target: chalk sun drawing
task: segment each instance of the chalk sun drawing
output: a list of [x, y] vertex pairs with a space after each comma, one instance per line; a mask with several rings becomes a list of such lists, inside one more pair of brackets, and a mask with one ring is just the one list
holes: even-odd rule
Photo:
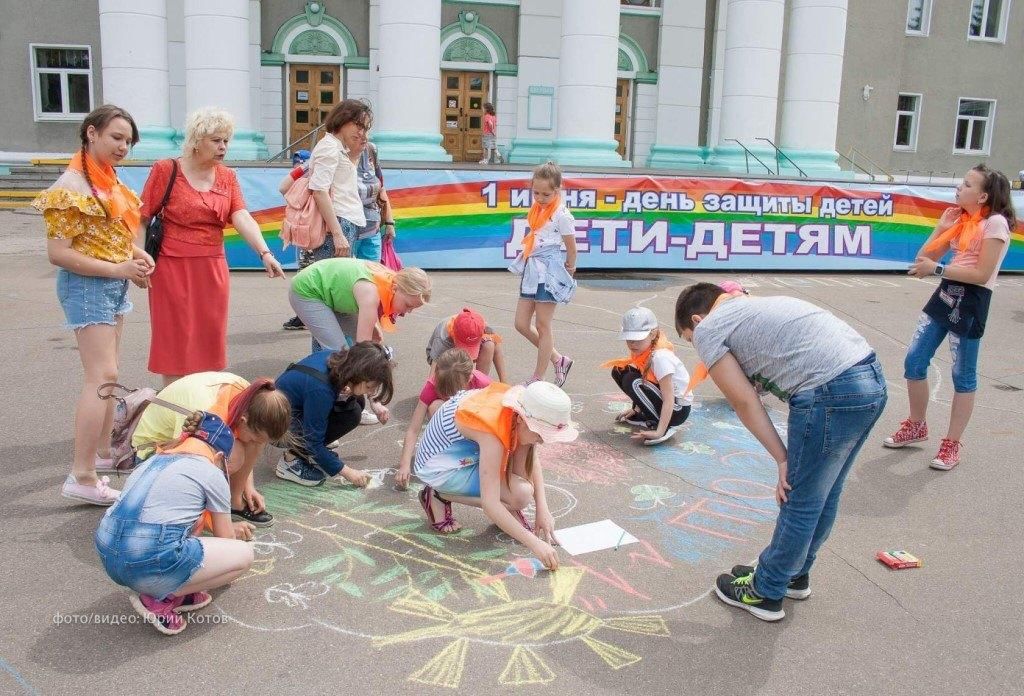
[[550, 683], [556, 676], [535, 646], [555, 637], [561, 642], [580, 641], [588, 647], [609, 667], [616, 670], [639, 662], [642, 657], [595, 636], [599, 631], [608, 630], [663, 637], [671, 635], [664, 620], [660, 615], [639, 615], [602, 618], [571, 604], [584, 573], [582, 569], [569, 567], [550, 574], [551, 597], [531, 600], [509, 601], [495, 606], [458, 613], [413, 591], [391, 605], [393, 611], [418, 617], [432, 623], [427, 627], [375, 638], [373, 644], [380, 647], [431, 639], [446, 639], [451, 641], [407, 679], [425, 685], [458, 688], [465, 672], [469, 643], [478, 640], [511, 649], [511, 653], [498, 680], [501, 685], [518, 686]]

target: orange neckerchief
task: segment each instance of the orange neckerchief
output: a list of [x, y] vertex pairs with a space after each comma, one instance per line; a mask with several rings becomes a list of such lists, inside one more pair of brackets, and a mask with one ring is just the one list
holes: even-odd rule
[[973, 215], [969, 215], [966, 211], [962, 213], [959, 219], [956, 223], [925, 246], [924, 251], [929, 252], [944, 250], [947, 244], [952, 248], [955, 241], [959, 244], [958, 249], [966, 249], [981, 236], [983, 221], [988, 217], [990, 210], [986, 207], [979, 210]]
[[527, 259], [532, 253], [536, 240], [536, 232], [549, 222], [562, 203], [560, 192], [548, 204], [544, 205], [534, 202], [531, 206], [527, 219], [529, 230], [528, 234], [524, 237], [522, 254], [524, 259]]
[[[481, 335], [483, 340], [489, 340], [499, 345], [502, 341], [502, 337], [498, 334], [494, 333], [485, 333]], [[450, 317], [446, 325], [446, 331], [449, 337], [453, 337], [453, 331], [454, 321], [457, 315]]]
[[[709, 370], [704, 362], [698, 362], [695, 366], [691, 375], [687, 388], [684, 393], [684, 397], [690, 393], [709, 377]], [[728, 299], [736, 297], [745, 297], [746, 295], [738, 290], [731, 293], [723, 293], [714, 303], [705, 318], [723, 302]]]
[[500, 476], [504, 479], [509, 457], [518, 447], [518, 441], [515, 425], [516, 412], [502, 405], [502, 399], [511, 386], [498, 382], [494, 383], [466, 397], [458, 406], [455, 413], [455, 422], [460, 425], [492, 434], [498, 438], [506, 451], [501, 467]]
[[643, 375], [645, 380], [656, 383], [657, 379], [650, 367], [650, 359], [655, 350], [665, 349], [674, 351], [675, 345], [665, 337], [660, 330], [658, 338], [645, 350], [638, 354], [624, 358], [609, 360], [601, 364], [601, 368], [622, 368], [633, 366]]
[[395, 332], [395, 318], [393, 314], [393, 304], [395, 292], [395, 273], [381, 266], [380, 270], [371, 267], [371, 277], [378, 291], [380, 304], [379, 313], [379, 322], [383, 330], [389, 332]]
[[132, 235], [136, 233], [141, 221], [141, 213], [129, 189], [119, 181], [112, 166], [99, 164], [91, 157], [86, 156], [83, 163], [83, 155], [81, 149], [71, 158], [68, 168], [73, 171], [87, 173], [97, 193], [101, 194], [112, 218], [119, 219]]

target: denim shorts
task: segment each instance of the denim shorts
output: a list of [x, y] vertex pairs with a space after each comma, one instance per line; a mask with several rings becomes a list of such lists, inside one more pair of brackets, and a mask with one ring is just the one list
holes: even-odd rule
[[526, 293], [520, 290], [520, 298], [531, 300], [535, 302], [553, 303], [557, 303], [557, 301], [553, 295], [547, 290], [544, 283], [539, 283], [535, 293]]
[[367, 237], [361, 238], [357, 238], [353, 247], [353, 256], [358, 259], [371, 261], [379, 263], [381, 259], [382, 247], [382, 235], [378, 232]]
[[202, 565], [204, 550], [199, 539], [191, 535], [191, 525], [180, 525], [145, 523], [106, 516], [101, 521], [95, 535], [95, 545], [105, 570], [114, 582], [143, 594], [162, 599], [184, 586]]
[[62, 268], [58, 270], [56, 287], [57, 295], [65, 315], [65, 327], [75, 330], [97, 324], [116, 325], [117, 317], [132, 311], [132, 304], [128, 298], [128, 280], [80, 275]]
[[[481, 494], [479, 468], [480, 452], [479, 445], [474, 441], [466, 439], [455, 442], [447, 449], [434, 455], [429, 462], [430, 465], [445, 464], [451, 464], [452, 472], [441, 484], [435, 485], [434, 489], [440, 493], [463, 497], [479, 498]], [[466, 463], [471, 459], [473, 463]]]

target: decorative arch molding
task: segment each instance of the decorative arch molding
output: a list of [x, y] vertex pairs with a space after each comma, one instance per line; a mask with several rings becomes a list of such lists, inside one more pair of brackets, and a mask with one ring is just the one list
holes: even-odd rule
[[[508, 64], [508, 53], [503, 41], [495, 32], [485, 25], [477, 21], [472, 27], [473, 31], [467, 34], [464, 30], [463, 22], [454, 22], [441, 29], [441, 48], [442, 60], [456, 62], [473, 62], [489, 64], [492, 70], [495, 66]], [[458, 54], [469, 53], [483, 57], [481, 46], [489, 55], [487, 60], [476, 60], [453, 57]]]
[[310, 23], [307, 13], [303, 13], [292, 17], [284, 22], [276, 33], [272, 45], [272, 54], [291, 55], [299, 54], [306, 55], [333, 56], [341, 59], [358, 57], [358, 51], [354, 37], [343, 23], [331, 16], [324, 14], [316, 26]]
[[[620, 34], [618, 50], [618, 70], [621, 77], [635, 77], [639, 74], [649, 73], [650, 69], [644, 51], [633, 38], [625, 34]], [[621, 74], [628, 73], [628, 75]]]

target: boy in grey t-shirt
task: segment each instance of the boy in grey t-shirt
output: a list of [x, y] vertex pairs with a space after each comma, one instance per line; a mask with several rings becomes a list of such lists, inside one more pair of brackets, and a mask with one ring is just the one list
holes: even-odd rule
[[[723, 602], [746, 610], [764, 621], [783, 619], [782, 598], [804, 599], [810, 595], [809, 574], [818, 550], [831, 531], [846, 475], [884, 407], [888, 393], [880, 365], [868, 342], [847, 324], [814, 304], [787, 297], [748, 298], [727, 293], [716, 285], [701, 282], [683, 290], [676, 302], [676, 326], [678, 334], [693, 344], [710, 375], [744, 424], [777, 462], [779, 476], [775, 494], [781, 509], [771, 543], [760, 555], [756, 566], [737, 565], [717, 578], [715, 592]], [[759, 399], [757, 389], [764, 389], [789, 402], [788, 441], [784, 445]], [[690, 384], [696, 384], [703, 370], [697, 368]]]

